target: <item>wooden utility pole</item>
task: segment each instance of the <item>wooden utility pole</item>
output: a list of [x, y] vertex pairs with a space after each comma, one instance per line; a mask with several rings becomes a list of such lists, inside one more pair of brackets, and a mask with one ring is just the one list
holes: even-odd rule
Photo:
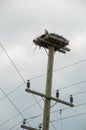
[[[55, 49], [52, 45], [52, 47], [49, 47], [48, 63], [47, 70], [46, 86], [46, 88], [45, 92], [46, 96], [48, 96], [50, 98], [51, 97], [52, 85], [52, 79], [53, 65], [54, 55]], [[49, 130], [49, 126], [50, 116], [50, 110], [51, 100], [50, 99], [46, 98], [45, 99], [44, 106], [44, 110], [43, 123], [43, 130]]]
[[52, 89], [52, 76], [53, 68], [54, 54], [57, 50], [58, 51], [65, 54], [67, 52], [65, 51], [70, 51], [70, 49], [66, 47], [69, 43], [69, 41], [64, 38], [63, 37], [56, 34], [52, 33], [49, 34], [47, 30], [45, 33], [46, 34], [44, 34], [37, 38], [33, 40], [34, 43], [39, 46], [45, 48], [49, 50], [48, 57], [47, 73], [46, 81], [46, 85], [45, 94], [38, 92], [35, 91], [28, 88], [27, 87], [26, 92], [32, 93], [37, 95], [40, 96], [45, 97], [44, 108], [43, 123], [43, 125], [42, 130], [49, 130], [50, 114], [50, 110], [51, 100], [53, 100], [57, 102], [59, 102], [66, 105], [73, 107], [74, 106], [71, 101], [70, 103], [68, 102], [66, 102], [60, 99], [52, 97], [51, 95]]

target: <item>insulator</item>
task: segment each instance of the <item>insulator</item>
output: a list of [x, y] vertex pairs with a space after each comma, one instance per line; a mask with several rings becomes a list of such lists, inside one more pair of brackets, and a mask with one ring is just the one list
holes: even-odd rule
[[26, 123], [26, 119], [23, 119], [23, 125], [27, 124]]
[[39, 130], [41, 130], [42, 126], [41, 122], [39, 125]]
[[70, 95], [70, 103], [73, 103], [73, 97], [74, 96]]
[[27, 88], [30, 88], [30, 80], [28, 80], [27, 83]]
[[56, 96], [58, 99], [59, 95], [59, 90], [56, 90]]
[[62, 114], [62, 109], [60, 109], [60, 114]]

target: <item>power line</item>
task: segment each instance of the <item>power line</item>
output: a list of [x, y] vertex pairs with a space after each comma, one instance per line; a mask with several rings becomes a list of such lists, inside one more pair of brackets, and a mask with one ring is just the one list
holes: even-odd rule
[[11, 130], [15, 128], [23, 122], [21, 121], [15, 125], [8, 130]]
[[[84, 93], [86, 93], [86, 90], [72, 94], [74, 96]], [[51, 108], [57, 104], [57, 102], [55, 102], [51, 107]], [[70, 96], [70, 95], [66, 97], [65, 96], [64, 100]], [[54, 92], [53, 91], [53, 93], [54, 93]]]
[[[11, 120], [17, 117], [18, 115], [18, 114], [13, 117], [9, 119], [1, 124], [0, 125], [1, 126], [7, 123]], [[37, 102], [31, 105], [31, 106], [24, 109], [21, 113], [22, 113], [28, 110], [37, 104]], [[86, 91], [81, 91], [83, 92], [80, 92], [73, 94], [74, 96], [80, 94], [85, 93]], [[81, 103], [83, 104], [75, 105], [75, 107], [77, 107], [83, 105], [85, 105], [86, 103]], [[68, 107], [64, 109], [61, 110], [71, 109]], [[57, 110], [50, 113], [54, 113], [60, 110]], [[51, 108], [56, 104], [57, 103], [53, 104]], [[39, 102], [41, 101], [43, 100], [39, 100]], [[68, 97], [69, 97], [69, 96], [68, 95]], [[67, 98], [67, 97], [66, 96], [66, 98]]]
[[[80, 103], [82, 104], [78, 104], [74, 106], [74, 108], [77, 107], [84, 105], [86, 105], [86, 103]], [[61, 110], [64, 110], [71, 109], [68, 107], [63, 109]]]
[[[36, 97], [35, 98], [41, 109], [43, 112], [43, 109], [39, 103], [39, 102]], [[56, 130], [56, 129], [53, 123], [51, 123], [51, 124], [55, 130]], [[34, 96], [34, 95], [33, 94], [33, 96]]]
[[[18, 116], [18, 114], [13, 117], [9, 119], [1, 124], [0, 125], [1, 126], [7, 123]], [[31, 108], [37, 104], [37, 102], [31, 105], [31, 106], [24, 109], [21, 113], [25, 112], [26, 111]], [[81, 91], [83, 92], [80, 92], [73, 94], [74, 96], [80, 94], [85, 93], [86, 91]], [[75, 105], [75, 107], [83, 105], [85, 105], [86, 103], [81, 103], [83, 104]], [[61, 110], [71, 109], [68, 107], [64, 109]], [[57, 110], [50, 113], [54, 113], [60, 110]], [[43, 100], [39, 100], [39, 102], [41, 101]], [[8, 96], [7, 94], [5, 97]], [[52, 106], [53, 107], [56, 103]], [[21, 85], [22, 85], [22, 84], [21, 83]], [[66, 98], [67, 98], [67, 97], [66, 96]]]
[[[10, 57], [5, 49], [1, 43], [0, 44], [0, 45], [7, 56], [14, 67], [21, 78], [24, 82], [26, 85], [26, 82], [23, 77], [14, 63]], [[53, 72], [54, 72], [65, 69], [66, 68], [79, 64], [83, 62], [86, 62], [86, 59], [81, 60], [76, 62], [62, 67], [54, 70]], [[82, 81], [81, 81], [77, 83], [75, 83], [71, 85], [61, 88], [61, 89], [65, 89], [65, 88], [69, 87], [80, 84], [81, 83], [85, 83], [86, 81], [86, 80]], [[42, 74], [32, 78], [29, 80], [32, 80], [43, 76], [47, 74], [45, 73], [46, 74]], [[14, 92], [17, 88], [13, 90]], [[19, 86], [18, 88], [20, 88]]]
[[[86, 103], [82, 103], [82, 104], [75, 105], [74, 109], [76, 107], [78, 107], [84, 105], [86, 105]], [[34, 118], [39, 116], [43, 116], [41, 114], [39, 115], [37, 115], [33, 117], [27, 118], [28, 119]], [[9, 120], [8, 121], [8, 122], [13, 119], [17, 117], [18, 115], [18, 114], [14, 117], [13, 117]], [[70, 109], [68, 106], [67, 108], [61, 109], [63, 110]], [[55, 113], [56, 112], [60, 110], [55, 111], [51, 112], [51, 114]], [[0, 124], [0, 126], [6, 124], [7, 122], [2, 123], [4, 124]], [[23, 113], [25, 110], [25, 109], [21, 112]]]
[[[10, 92], [8, 95], [9, 95], [15, 91], [19, 88], [25, 83], [26, 84], [26, 82], [23, 77], [14, 63], [10, 57], [5, 49], [1, 43], [0, 44], [0, 45], [7, 56], [14, 67], [21, 78], [24, 82], [24, 83], [23, 83], [18, 87]], [[84, 60], [81, 60], [77, 62], [70, 64], [66, 66], [64, 66], [60, 68], [54, 70], [53, 72], [54, 72], [67, 68], [75, 65], [83, 62], [86, 62], [86, 59], [82, 59]], [[81, 83], [85, 83], [86, 81], [86, 80], [82, 81], [81, 81], [68, 86], [62, 88], [60, 89], [65, 89], [65, 88], [77, 85]], [[40, 75], [39, 75], [30, 79], [31, 80], [41, 77], [47, 74], [42, 74]], [[3, 98], [4, 98], [4, 97], [3, 96]], [[2, 100], [2, 99], [1, 98], [1, 100]]]
[[[86, 92], [86, 91], [82, 91], [80, 92], [78, 92], [71, 95], [75, 96], [81, 94]], [[51, 107], [51, 108], [57, 104], [57, 102], [55, 102]], [[70, 95], [66, 97], [65, 96], [64, 100], [70, 96]], [[74, 107], [75, 107], [75, 106], [74, 105]], [[69, 108], [69, 107], [68, 106], [68, 108]]]
[[51, 123], [51, 124], [55, 130], [56, 130], [56, 128], [52, 122]]
[[[19, 75], [26, 85], [26, 82], [14, 63], [11, 58], [9, 57], [8, 53], [6, 51], [0, 42], [0, 44], [5, 53], [6, 54]], [[75, 64], [71, 64], [72, 65], [64, 66], [64, 67], [62, 67], [62, 68], [58, 69], [53, 72], [59, 71], [58, 70], [61, 70], [65, 68], [75, 65]], [[85, 62], [86, 60], [80, 61], [80, 62], [76, 62], [76, 64], [82, 63], [81, 62]], [[16, 107], [15, 104], [13, 102], [11, 102], [11, 100], [9, 100], [11, 102], [11, 105], [13, 103], [13, 105], [15, 106], [16, 109]], [[42, 108], [39, 102], [37, 101], [37, 99], [34, 97], [39, 105]], [[11, 99], [8, 97], [8, 99]], [[7, 95], [4, 95], [7, 96]], [[37, 78], [35, 77], [35, 78]], [[44, 74], [43, 74], [44, 75]], [[17, 110], [17, 109], [16, 110]]]
[[24, 82], [26, 85], [26, 83], [23, 77], [14, 63], [10, 57], [2, 44], [0, 42], [0, 45], [7, 56], [12, 64], [19, 75]]
[[[21, 79], [22, 79], [25, 84], [26, 84], [26, 81], [25, 80], [21, 74], [16, 66], [10, 57], [5, 49], [1, 43], [0, 44], [0, 45], [7, 56], [12, 64], [19, 75]], [[40, 103], [38, 103], [38, 101], [35, 96], [33, 96], [35, 100], [36, 100], [40, 107]], [[16, 107], [15, 106], [15, 108], [16, 108]]]
[[[60, 88], [60, 90], [63, 89], [74, 86], [84, 83], [86, 83], [86, 80], [82, 80], [84, 81], [80, 81], [69, 85], [62, 88]], [[17, 87], [11, 91], [7, 94], [6, 95], [8, 96], [14, 92], [18, 89], [22, 87], [24, 84], [23, 82], [22, 84]], [[81, 91], [83, 92], [79, 92], [72, 95], [77, 95], [81, 93], [85, 93], [86, 91]], [[7, 96], [5, 96], [1, 98], [0, 101], [1, 101]], [[52, 92], [55, 93], [57, 91]]]
[[[1, 126], [7, 123], [18, 116], [20, 115], [18, 114], [17, 114], [14, 116], [2, 123], [0, 125]], [[25, 112], [37, 104], [37, 102], [35, 103], [30, 106], [26, 108], [22, 111], [20, 112], [23, 113]], [[41, 101], [40, 99], [39, 101]]]
[[[81, 113], [70, 116], [64, 117], [63, 120], [66, 119], [75, 117], [79, 116], [84, 115], [86, 114], [86, 111], [85, 113]], [[54, 120], [50, 121], [50, 123], [53, 122], [60, 121], [62, 119], [56, 119], [58, 120]]]
[[[11, 130], [13, 129], [22, 123], [22, 121], [19, 122], [15, 125], [8, 130]], [[34, 116], [27, 119], [32, 119], [28, 122], [30, 122], [34, 119], [40, 116], [41, 115], [36, 115], [38, 116]], [[19, 128], [18, 126], [17, 130]]]
[[[79, 116], [86, 114], [86, 113], [81, 113], [77, 114], [74, 114], [76, 115], [69, 116], [55, 120], [50, 121], [50, 123], [62, 120], [63, 118], [63, 120], [66, 119]], [[14, 126], [10, 129], [8, 130], [11, 130], [20, 124], [21, 122], [18, 123], [18, 124]], [[41, 116], [42, 115], [40, 115], [32, 117], [33, 118]], [[30, 121], [29, 120], [29, 122], [30, 122]], [[55, 127], [55, 129], [56, 129], [56, 128]]]
[[86, 83], [86, 80], [82, 80], [84, 81], [80, 81], [67, 86], [62, 88], [59, 89], [61, 90], [67, 88], [78, 85], [79, 84]]
[[39, 102], [35, 96], [34, 94], [33, 97], [35, 97], [36, 101], [40, 107], [41, 109], [42, 111], [43, 109]]
[[41, 114], [37, 115], [27, 118], [28, 119], [34, 119], [42, 115], [39, 115]]
[[[77, 117], [78, 116], [85, 115], [86, 113], [80, 113], [78, 114], [74, 114], [76, 115], [69, 116], [62, 118], [63, 120], [70, 118]], [[22, 121], [20, 122], [14, 126], [9, 129], [10, 130], [14, 129], [16, 127], [20, 124], [21, 124]], [[50, 121], [50, 123], [60, 121], [61, 119], [61, 118], [59, 119]]]
[[[58, 89], [61, 90], [68, 88], [73, 87], [80, 84], [85, 83], [86, 83], [86, 80], [82, 80], [84, 81], [80, 81], [69, 85]], [[57, 92], [56, 91], [56, 90], [52, 92], [53, 93]], [[82, 91], [81, 93], [83, 93]]]
[[62, 109], [60, 109], [60, 114], [61, 122], [61, 126], [62, 130], [63, 130], [63, 126], [62, 115], [61, 116], [62, 112]]
[[[9, 59], [12, 64], [19, 75], [26, 85], [26, 82], [23, 77], [14, 63], [10, 57], [5, 49], [1, 43], [0, 44], [3, 50]], [[33, 94], [33, 96], [42, 110], [43, 110], [40, 104], [35, 96]], [[12, 100], [9, 100], [13, 105], [16, 109], [17, 110], [18, 110], [16, 106], [15, 106], [13, 102], [10, 101]], [[8, 99], [9, 99], [9, 98], [8, 97]], [[20, 114], [21, 114], [21, 113], [20, 112]]]
[[71, 67], [78, 64], [83, 63], [81, 62], [86, 62], [86, 59], [84, 59], [79, 61], [78, 61], [74, 63], [64, 66], [60, 68], [54, 70], [54, 72], [65, 69], [66, 68]]
[[[1, 126], [7, 123], [18, 116], [18, 114], [14, 116], [1, 124], [0, 125]], [[36, 103], [31, 106], [24, 109], [21, 113], [25, 112], [35, 105], [38, 103]], [[77, 107], [84, 105], [86, 105], [86, 103], [82, 103], [82, 104], [75, 105], [74, 108]], [[57, 111], [52, 111], [51, 114], [55, 113], [60, 110], [55, 110]], [[69, 107], [65, 108], [61, 110], [66, 110], [71, 108]], [[41, 113], [40, 116], [42, 116]], [[41, 101], [41, 100], [40, 99], [40, 101]]]
[[2, 126], [9, 122], [10, 121], [11, 121], [18, 116], [19, 116], [17, 113], [16, 115], [7, 120], [0, 124], [0, 126]]
[[3, 93], [7, 98], [10, 102], [20, 115], [24, 118], [24, 117], [21, 112], [20, 112], [16, 106], [12, 101], [6, 94], [3, 90], [3, 89], [0, 88]]
[[[74, 108], [77, 107], [84, 105], [86, 105], [86, 103], [80, 103], [82, 104], [78, 104], [74, 106]], [[66, 110], [71, 108], [69, 107], [65, 107], [67, 108], [63, 108], [62, 110]], [[56, 110], [51, 112], [51, 113], [55, 113], [60, 110]]]
[[[3, 90], [3, 89], [0, 88], [3, 93], [7, 98], [16, 110], [21, 116], [24, 120], [25, 117], [23, 115], [16, 106], [12, 101], [6, 94]], [[29, 125], [30, 125], [30, 124], [29, 123]]]
[[[62, 70], [66, 68], [68, 68], [81, 63], [84, 62], [86, 62], [86, 59], [85, 59], [78, 61], [74, 63], [64, 66], [54, 70], [53, 72], [56, 72]], [[46, 75], [46, 73], [42, 74], [41, 74], [31, 78], [31, 80], [32, 80], [42, 77]]]
[[5, 95], [7, 96], [5, 96], [0, 99], [0, 101], [4, 100], [5, 97], [8, 96], [18, 89], [24, 85], [24, 83], [23, 83], [16, 88], [11, 91], [7, 94]]
[[76, 96], [75, 95], [83, 94], [81, 93], [86, 93], [86, 90], [83, 91], [72, 94], [72, 95]]
[[19, 130], [20, 129], [20, 125], [19, 127], [15, 130]]

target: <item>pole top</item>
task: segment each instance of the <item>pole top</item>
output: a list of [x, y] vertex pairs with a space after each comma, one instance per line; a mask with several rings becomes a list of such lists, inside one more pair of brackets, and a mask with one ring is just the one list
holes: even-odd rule
[[49, 49], [49, 46], [53, 46], [55, 49], [55, 51], [58, 51], [62, 53], [66, 53], [66, 51], [70, 51], [70, 49], [65, 46], [69, 45], [69, 41], [63, 37], [54, 33], [48, 33], [47, 29], [46, 31], [45, 29], [45, 33], [33, 40], [34, 44], [44, 48]]

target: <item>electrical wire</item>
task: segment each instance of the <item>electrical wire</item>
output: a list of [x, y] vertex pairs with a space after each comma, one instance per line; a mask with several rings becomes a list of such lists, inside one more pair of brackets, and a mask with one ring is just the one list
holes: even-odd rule
[[[76, 96], [80, 94], [86, 93], [86, 90], [72, 94], [74, 96]], [[56, 101], [51, 107], [51, 108], [55, 106], [57, 103]], [[66, 97], [65, 96], [64, 100], [70, 96], [70, 95]]]
[[56, 128], [52, 122], [51, 123], [51, 124], [55, 130], [56, 130]]
[[84, 81], [80, 81], [67, 86], [59, 89], [60, 90], [67, 88], [78, 85], [79, 84], [86, 83], [86, 80], [82, 80]]
[[[74, 106], [74, 108], [77, 107], [81, 106], [86, 105], [86, 103], [80, 103], [82, 104], [78, 104]], [[62, 110], [66, 110], [72, 108], [70, 107], [65, 107], [67, 108], [63, 108]], [[60, 110], [56, 110], [51, 112], [51, 113], [55, 113]]]
[[[24, 82], [23, 84], [16, 88], [17, 89], [11, 90], [13, 91], [8, 94], [10, 94], [17, 90], [18, 89], [25, 83], [26, 85], [26, 82], [23, 77], [14, 63], [10, 57], [5, 49], [1, 43], [0, 44], [0, 45], [7, 56], [16, 70], [21, 78]], [[53, 72], [54, 72], [67, 68], [75, 65], [83, 62], [86, 62], [86, 59], [82, 60], [81, 60], [77, 62], [70, 64], [66, 66], [64, 66], [60, 68], [54, 70]], [[81, 83], [82, 83], [86, 82], [86, 80], [76, 83], [73, 84], [62, 88], [60, 89], [64, 89], [68, 87], [69, 87], [80, 84]], [[40, 75], [39, 75], [30, 79], [31, 80], [41, 77], [47, 74], [42, 74]], [[4, 97], [3, 96], [3, 98], [4, 98]], [[1, 100], [2, 100], [2, 99], [1, 98]]]
[[16, 114], [16, 115], [7, 120], [0, 124], [0, 127], [4, 125], [10, 121], [11, 121], [17, 117], [18, 116], [20, 115], [18, 114]]
[[35, 97], [36, 102], [37, 102], [41, 109], [42, 111], [43, 109], [38, 100], [35, 96], [34, 94], [33, 97]]
[[[80, 92], [78, 92], [71, 95], [75, 96], [81, 94], [86, 92], [86, 91], [82, 91]], [[75, 107], [82, 105], [85, 105], [86, 103], [81, 103], [83, 104], [75, 105], [73, 106]], [[54, 103], [51, 107], [51, 108], [57, 104], [57, 103], [58, 102]], [[61, 110], [69, 109], [71, 107], [66, 107], [68, 108], [66, 108]], [[70, 96], [70, 95], [66, 97], [65, 96], [64, 100]], [[59, 110], [58, 109], [58, 111], [59, 111]]]
[[54, 72], [65, 69], [66, 68], [68, 68], [81, 63], [84, 62], [86, 62], [86, 59], [84, 59], [79, 61], [78, 61], [74, 63], [64, 66], [60, 68], [54, 70], [53, 72]]
[[24, 118], [24, 117], [17, 107], [16, 106], [12, 101], [6, 94], [3, 90], [3, 89], [0, 88], [3, 93], [7, 98], [9, 101], [13, 106], [20, 115]]
[[[84, 83], [86, 83], [86, 81], [84, 79], [83, 81], [77, 82], [67, 86], [60, 89], [63, 89], [77, 85]], [[11, 94], [25, 84], [23, 83], [9, 93], [5, 95], [8, 95], [7, 96]], [[77, 95], [83, 93], [85, 93], [86, 91], [81, 91], [83, 92], [79, 92], [71, 95]], [[4, 97], [0, 99], [1, 102], [5, 97], [6, 99], [6, 96], [5, 96]], [[55, 103], [50, 107], [52, 108], [56, 103]], [[52, 92], [55, 93], [57, 91]], [[69, 97], [68, 95], [67, 97]]]
[[63, 130], [63, 126], [62, 115], [62, 109], [60, 109], [60, 113], [61, 125], [62, 130]]
[[38, 115], [37, 115], [27, 118], [28, 119], [33, 119], [34, 117], [34, 119], [43, 115], [40, 114]]
[[[0, 124], [0, 126], [1, 126], [7, 123], [18, 116], [20, 116], [18, 114], [16, 115], [4, 122]], [[31, 105], [31, 106], [24, 109], [21, 113], [22, 113], [28, 110], [37, 104], [37, 102]], [[80, 92], [73, 94], [75, 96], [79, 94], [81, 94], [85, 92], [86, 92], [86, 91], [81, 91], [83, 92]], [[81, 103], [83, 104], [76, 105], [73, 107], [79, 107], [77, 106], [85, 105], [86, 103]], [[70, 107], [66, 107], [68, 108], [62, 109], [63, 110], [70, 109]], [[54, 113], [60, 110], [57, 110], [50, 113]], [[52, 105], [51, 108], [56, 104], [56, 103]], [[39, 102], [41, 101], [43, 100], [39, 100]], [[66, 98], [69, 97], [68, 95]]]
[[[1, 43], [0, 44], [0, 45], [7, 56], [12, 64], [19, 75], [20, 77], [24, 82], [26, 85], [26, 82], [23, 77], [14, 63], [10, 57], [5, 49]], [[35, 99], [42, 110], [43, 110], [40, 104], [35, 96], [36, 95], [33, 95], [34, 99]], [[9, 101], [11, 102], [18, 112], [20, 112], [11, 100], [10, 100], [8, 96]], [[22, 113], [20, 113], [20, 114], [21, 114]]]
[[[1, 124], [0, 125], [0, 126], [3, 125], [13, 119], [17, 116], [19, 115], [17, 113], [17, 115], [9, 119]], [[14, 92], [17, 88], [16, 89], [7, 94], [6, 96], [1, 99], [0, 98], [0, 102], [2, 100], [7, 96]], [[72, 94], [75, 95], [73, 96], [80, 94], [85, 93], [86, 91], [82, 91], [80, 92]], [[32, 106], [28, 108], [28, 107], [24, 110], [25, 111], [34, 106], [38, 103], [36, 102], [35, 104], [31, 105]], [[56, 106], [57, 102], [55, 103], [50, 107], [52, 108], [55, 104]], [[20, 85], [19, 88], [24, 84], [24, 83]], [[39, 102], [41, 101], [43, 100], [39, 100]], [[66, 98], [69, 97], [68, 95]], [[75, 107], [76, 107], [76, 106], [75, 105]], [[66, 109], [67, 109], [67, 108], [66, 107]], [[59, 111], [59, 110], [58, 109], [58, 111]], [[22, 111], [22, 112], [23, 112], [23, 111]]]
[[[7, 123], [18, 116], [18, 114], [13, 117], [9, 119], [1, 124], [0, 125], [1, 126]], [[37, 104], [37, 102], [33, 104], [29, 107], [28, 107], [21, 112], [22, 113], [26, 111], [31, 108]], [[73, 94], [74, 96], [80, 94], [85, 93], [86, 91], [81, 91], [83, 92], [80, 92]], [[85, 105], [86, 103], [81, 103], [83, 104], [75, 105], [75, 107], [77, 107], [83, 105]], [[62, 109], [63, 110], [70, 109], [70, 107], [66, 107], [68, 108]], [[55, 113], [56, 112], [60, 110], [55, 111], [51, 112], [51, 113]], [[43, 100], [39, 100], [39, 102], [41, 101]], [[52, 106], [53, 107], [56, 103]], [[67, 98], [67, 97], [66, 96], [66, 98]]]
[[[10, 121], [12, 121], [12, 119], [16, 118], [16, 117], [20, 115], [18, 114], [16, 114], [16, 115], [12, 117], [4, 122], [0, 124], [0, 126], [2, 126]], [[37, 104], [37, 102], [35, 103], [30, 106], [26, 108], [22, 111], [20, 112], [23, 113], [25, 112]], [[41, 101], [40, 99], [39, 101]]]
[[[82, 80], [84, 81], [80, 81], [69, 85], [59, 89], [61, 90], [62, 89], [67, 89], [65, 88], [71, 87], [84, 83], [86, 83], [86, 80]], [[22, 87], [24, 84], [23, 82], [22, 84], [17, 87], [11, 91], [7, 94], [6, 95], [8, 96], [14, 92], [18, 89]], [[85, 93], [86, 91], [81, 91], [83, 92], [79, 92], [72, 95], [78, 95], [80, 93]], [[1, 101], [7, 96], [5, 96], [1, 98], [0, 101]], [[53, 91], [53, 93], [57, 92], [55, 91], [57, 90]]]
[[[23, 77], [14, 63], [10, 57], [1, 43], [0, 44], [3, 50], [11, 62], [14, 67], [21, 78], [24, 82], [26, 85], [26, 82]], [[76, 64], [78, 64], [82, 62], [85, 62], [86, 60], [85, 58], [85, 60], [74, 63], [70, 65], [68, 65], [53, 71], [54, 72], [59, 71], [57, 70], [61, 70], [65, 68], [70, 67]], [[7, 98], [8, 98], [11, 103], [12, 105], [13, 103], [13, 105], [18, 112], [20, 113], [20, 112], [14, 104], [6, 94], [4, 93]], [[41, 74], [43, 75], [40, 75], [36, 77], [33, 77], [35, 78], [39, 78], [37, 77], [42, 76], [46, 74]], [[38, 102], [36, 98], [35, 98], [38, 104], [41, 104]], [[68, 87], [67, 85], [66, 89]], [[61, 89], [63, 89], [62, 87]], [[40, 106], [42, 105], [38, 105]], [[86, 82], [86, 81], [85, 80], [85, 82]], [[4, 92], [4, 91], [3, 90], [3, 92]], [[33, 78], [32, 78], [32, 79], [33, 79]]]
[[86, 90], [72, 94], [73, 95], [75, 96], [81, 94], [86, 93]]
[[[86, 80], [82, 80], [84, 81], [80, 81], [69, 85], [61, 88], [58, 89], [61, 90], [72, 87], [76, 86], [80, 84], [86, 83]], [[56, 90], [52, 92], [53, 94], [57, 91]], [[85, 92], [80, 92], [82, 93], [86, 92], [84, 91]], [[77, 94], [79, 94], [78, 92]]]
[[11, 91], [7, 94], [6, 95], [6, 96], [2, 97], [0, 100], [1, 101], [7, 96], [9, 96], [11, 94], [15, 91], [20, 88], [25, 84], [23, 83], [16, 88]]
[[2, 44], [0, 42], [0, 45], [3, 50], [9, 59], [12, 64], [19, 75], [26, 85], [26, 82], [23, 77], [14, 63], [10, 57]]
[[23, 122], [21, 121], [15, 125], [8, 130], [11, 130], [15, 128]]
[[[43, 109], [39, 103], [36, 97], [35, 98], [41, 109], [43, 112]], [[55, 130], [56, 130], [56, 129], [53, 123], [51, 123], [51, 124]], [[34, 95], [33, 94], [33, 96], [34, 96]]]
[[[2, 44], [0, 42], [0, 45], [7, 56], [12, 64], [19, 75], [21, 79], [22, 79], [25, 84], [26, 84], [26, 82], [22, 75], [21, 74], [16, 66], [13, 61], [10, 57]], [[38, 102], [38, 98], [37, 100], [34, 94], [33, 96], [35, 100], [36, 100], [40, 107], [41, 107], [40, 103]], [[16, 109], [15, 105], [14, 106]]]
[[[66, 119], [67, 119], [79, 116], [84, 115], [86, 114], [86, 111], [85, 113], [81, 113], [70, 116], [64, 117], [63, 120]], [[52, 122], [56, 122], [62, 120], [60, 119], [56, 119], [58, 120], [53, 120], [49, 122], [51, 123]]]
[[[11, 120], [15, 118], [19, 115], [18, 114], [14, 116], [1, 124], [0, 123], [0, 128], [3, 124], [4, 125], [10, 121], [13, 121]], [[74, 106], [74, 108], [77, 107], [84, 105], [86, 105], [86, 103], [81, 103], [83, 104], [78, 104]], [[25, 112], [32, 107], [27, 107], [27, 108], [22, 111], [21, 113]], [[52, 111], [51, 114], [58, 112], [60, 111], [58, 110], [54, 111]], [[69, 107], [62, 109], [63, 111], [71, 108]], [[33, 107], [35, 105], [38, 103], [36, 103], [31, 106]], [[41, 113], [40, 116], [42, 116]]]
[[[13, 102], [6, 94], [2, 88], [0, 88], [0, 89], [7, 98], [9, 101], [13, 106], [16, 110], [21, 116], [24, 120], [25, 117], [23, 115], [16, 106]], [[29, 126], [31, 126], [30, 123]]]
[[[0, 45], [7, 56], [16, 70], [20, 76], [21, 78], [24, 82], [26, 85], [26, 82], [23, 77], [20, 73], [18, 69], [10, 57], [5, 49], [1, 43], [0, 44]], [[67, 68], [78, 64], [84, 62], [86, 62], [86, 59], [84, 59], [79, 61], [78, 61], [74, 63], [70, 64], [66, 66], [64, 66], [60, 68], [54, 70], [53, 72], [54, 72]], [[75, 83], [71, 85], [61, 88], [62, 89], [64, 89], [68, 87], [74, 86], [79, 84], [84, 83], [86, 82], [86, 80], [82, 81], [81, 81], [77, 83]], [[31, 80], [41, 77], [47, 74], [42, 74], [40, 75], [39, 75], [30, 79]], [[13, 90], [14, 92], [17, 88]], [[20, 88], [19, 86], [18, 88]]]
[[[64, 66], [54, 70], [53, 72], [56, 72], [62, 70], [66, 68], [68, 68], [81, 63], [86, 62], [86, 59], [84, 59], [79, 61], [78, 61], [74, 63]], [[46, 75], [46, 73], [42, 74], [41, 74], [37, 76], [31, 78], [31, 80], [32, 80], [42, 77]]]
[[[23, 122], [21, 121], [19, 122], [15, 125], [8, 130], [11, 130], [15, 128]], [[34, 116], [26, 119], [32, 119], [28, 122], [30, 122], [34, 119], [40, 116], [41, 115], [36, 115], [38, 116]]]
[[[81, 113], [77, 114], [70, 116], [65, 117], [61, 119], [62, 118], [59, 119], [50, 121], [50, 123], [56, 122], [62, 120], [70, 118], [79, 116], [84, 115], [86, 114], [86, 113]], [[10, 130], [14, 129], [14, 128], [20, 124], [22, 122], [19, 122], [19, 123], [9, 129]], [[40, 115], [39, 114], [39, 116], [40, 116]], [[35, 116], [34, 115], [34, 117], [35, 117]], [[30, 122], [30, 121], [29, 120], [29, 122]]]
[[16, 129], [14, 130], [19, 130], [21, 128], [19, 127]]

